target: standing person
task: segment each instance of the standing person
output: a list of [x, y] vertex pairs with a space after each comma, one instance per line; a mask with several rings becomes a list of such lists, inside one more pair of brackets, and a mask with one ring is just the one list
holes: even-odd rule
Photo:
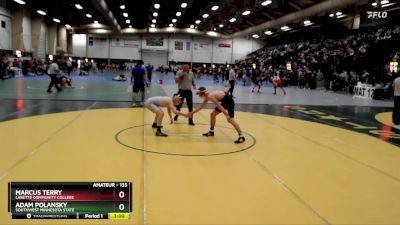
[[233, 99], [224, 91], [216, 90], [208, 92], [205, 87], [200, 87], [197, 93], [199, 97], [203, 98], [203, 103], [196, 108], [193, 112], [189, 113], [189, 118], [195, 113], [199, 111], [210, 101], [216, 105], [216, 107], [210, 115], [210, 129], [207, 133], [203, 133], [203, 136], [209, 137], [210, 136], [214, 136], [214, 130], [216, 122], [216, 116], [222, 112], [226, 117], [228, 122], [234, 127], [237, 132], [239, 136], [237, 140], [233, 143], [243, 143], [245, 140], [245, 138], [238, 123], [234, 119], [234, 109], [235, 103]]
[[226, 82], [225, 81], [225, 72], [227, 68], [224, 67], [226, 66], [221, 66], [220, 75], [221, 75], [222, 83]]
[[392, 120], [393, 124], [397, 126], [400, 125], [400, 76], [395, 79], [394, 80], [392, 86], [394, 90], [394, 107], [392, 115]]
[[151, 83], [152, 78], [152, 74], [154, 67], [150, 64], [149, 63], [146, 69], [147, 69], [147, 74], [148, 82]]
[[134, 67], [132, 71], [131, 82], [133, 85], [132, 92], [133, 90], [132, 99], [132, 105], [133, 107], [137, 106], [136, 101], [136, 95], [139, 93], [137, 92], [141, 92], [141, 103], [143, 104], [145, 96], [145, 84], [147, 85], [145, 74], [145, 71], [143, 65], [143, 61], [141, 60], [139, 60], [135, 67]]
[[162, 122], [164, 115], [164, 113], [161, 107], [166, 107], [168, 111], [168, 114], [170, 118], [170, 122], [172, 125], [173, 121], [172, 118], [171, 111], [178, 115], [186, 116], [187, 117], [189, 115], [180, 112], [175, 109], [174, 105], [178, 105], [182, 103], [182, 99], [178, 94], [174, 94], [173, 98], [168, 97], [164, 96], [158, 96], [152, 97], [146, 100], [145, 105], [146, 109], [147, 108], [154, 113], [155, 113], [155, 117], [154, 121], [152, 125], [152, 128], [157, 128], [156, 136], [161, 136], [165, 137], [169, 136], [161, 131], [162, 126]]
[[0, 66], [0, 79], [3, 80], [4, 80], [5, 74], [6, 76], [7, 65], [7, 61], [6, 57], [2, 58], [1, 57]]
[[63, 90], [58, 86], [59, 81], [58, 83], [57, 74], [60, 72], [58, 64], [54, 61], [51, 61], [51, 63], [48, 70], [49, 75], [51, 79], [51, 81], [48, 87], [47, 92], [49, 93], [53, 92], [51, 90], [54, 85], [59, 93], [60, 92]]
[[233, 93], [234, 88], [235, 84], [236, 74], [234, 68], [234, 66], [232, 65], [230, 66], [229, 75], [229, 81], [230, 87], [228, 91], [226, 92], [233, 98], [234, 98]]
[[257, 68], [254, 73], [252, 73], [251, 79], [254, 85], [253, 89], [252, 90], [252, 94], [257, 86], [258, 88], [257, 94], [258, 93], [260, 93], [261, 84], [260, 86], [261, 78], [261, 72], [260, 68]]
[[[178, 93], [182, 98], [182, 103], [176, 106], [177, 111], [178, 110], [179, 112], [183, 104], [183, 100], [186, 99], [186, 103], [188, 107], [189, 112], [192, 112], [193, 108], [193, 99], [192, 88], [196, 89], [195, 81], [193, 72], [190, 69], [188, 64], [184, 64], [182, 67], [182, 70], [178, 71], [176, 76], [175, 78], [178, 85], [179, 90]], [[193, 126], [195, 125], [193, 121], [193, 118], [189, 118], [188, 124]], [[175, 122], [178, 118], [177, 114], [174, 118]]]
[[70, 76], [71, 72], [73, 68], [72, 62], [69, 58], [66, 63], [67, 65], [68, 76]]
[[274, 91], [274, 95], [276, 95], [276, 91], [277, 87], [281, 88], [281, 89], [285, 96], [286, 94], [286, 93], [283, 87], [283, 85], [282, 80], [281, 80], [279, 75], [277, 74], [275, 75], [274, 75], [273, 79]]

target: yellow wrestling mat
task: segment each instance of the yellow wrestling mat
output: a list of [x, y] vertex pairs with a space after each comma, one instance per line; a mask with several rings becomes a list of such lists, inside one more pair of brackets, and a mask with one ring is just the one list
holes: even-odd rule
[[[246, 133], [246, 142], [238, 145], [233, 143], [237, 135], [222, 115], [217, 118], [216, 137], [202, 137], [200, 133], [208, 131], [209, 110], [203, 110], [195, 115], [196, 126], [192, 127], [184, 123], [187, 119], [181, 118], [178, 124], [164, 124], [164, 130], [170, 137], [156, 137], [151, 126], [154, 114], [141, 108], [129, 109], [107, 109], [70, 112], [24, 118], [0, 123], [1, 148], [0, 169], [0, 225], [26, 224], [308, 224], [400, 224], [400, 150], [395, 146], [370, 136], [326, 125], [289, 118], [251, 113], [237, 112], [236, 119]], [[131, 219], [118, 221], [80, 220], [11, 220], [7, 212], [7, 183], [19, 181], [65, 182], [94, 181], [133, 181], [133, 215]]]
[[390, 127], [394, 127], [394, 125], [392, 121], [392, 112], [382, 112], [384, 113], [379, 113], [375, 115], [375, 119], [379, 122], [385, 125]]

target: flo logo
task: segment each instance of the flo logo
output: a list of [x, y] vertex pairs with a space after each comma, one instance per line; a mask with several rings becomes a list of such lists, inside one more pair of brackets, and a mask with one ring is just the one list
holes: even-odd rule
[[381, 12], [375, 11], [367, 11], [368, 17], [366, 18], [371, 18], [376, 19], [374, 18], [382, 19], [387, 18], [387, 12], [385, 11]]
[[29, 212], [27, 215], [28, 220], [29, 219], [31, 218], [31, 214]]

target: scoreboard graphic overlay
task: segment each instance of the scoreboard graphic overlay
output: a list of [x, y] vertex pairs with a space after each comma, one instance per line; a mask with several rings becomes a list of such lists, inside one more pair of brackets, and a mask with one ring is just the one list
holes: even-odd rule
[[8, 211], [12, 219], [130, 219], [132, 212], [132, 182], [9, 182], [8, 187], [9, 202]]

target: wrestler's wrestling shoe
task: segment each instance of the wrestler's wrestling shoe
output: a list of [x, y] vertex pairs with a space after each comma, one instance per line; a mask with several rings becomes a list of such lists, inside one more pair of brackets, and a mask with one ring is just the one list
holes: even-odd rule
[[210, 131], [206, 133], [201, 134], [204, 136], [208, 136], [206, 137], [213, 136], [214, 136], [214, 132], [212, 131]]
[[[155, 123], [153, 123], [152, 126], [152, 128], [158, 128], [157, 124]], [[163, 128], [163, 126], [158, 126], [161, 128]]]
[[157, 131], [156, 134], [156, 136], [166, 137], [169, 136], [161, 131]]
[[234, 143], [238, 144], [239, 143], [243, 143], [245, 140], [244, 136], [239, 136], [239, 137]]

